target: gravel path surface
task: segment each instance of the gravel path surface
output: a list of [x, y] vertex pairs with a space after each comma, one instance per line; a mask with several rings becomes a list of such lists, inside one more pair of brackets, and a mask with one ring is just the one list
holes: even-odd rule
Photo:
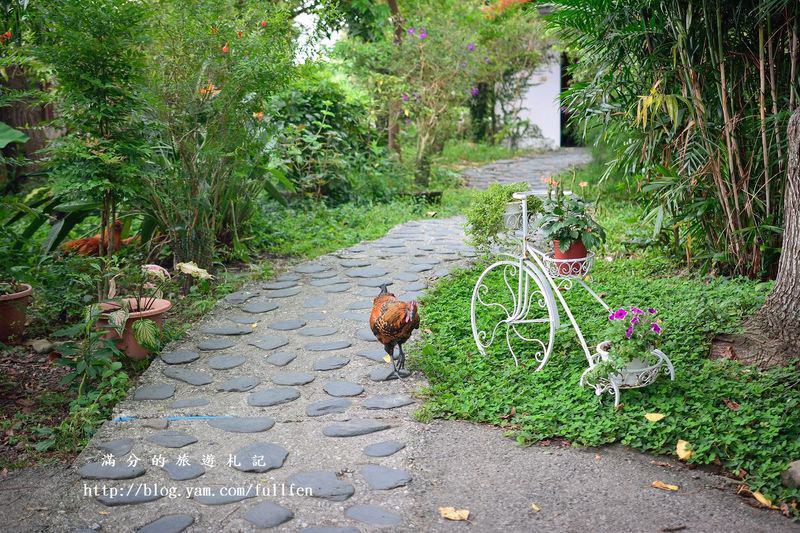
[[[778, 514], [746, 507], [723, 479], [678, 465], [658, 466], [647, 456], [618, 447], [596, 450], [550, 447], [521, 448], [494, 428], [457, 422], [416, 423], [412, 417], [425, 378], [417, 374], [403, 380], [391, 379], [381, 349], [368, 328], [368, 313], [378, 285], [387, 281], [400, 299], [418, 299], [430, 283], [467, 264], [475, 254], [463, 241], [462, 218], [410, 222], [392, 229], [387, 236], [306, 262], [268, 282], [254, 283], [227, 297], [181, 341], [155, 360], [131, 393], [71, 467], [40, 467], [11, 473], [0, 485], [0, 517], [4, 531], [243, 531], [274, 527], [276, 531], [679, 531], [789, 531], [796, 527]], [[511, 175], [552, 174], [578, 163], [586, 152], [572, 150], [535, 158], [493, 164], [492, 171]], [[470, 523], [447, 522], [438, 516], [440, 505], [471, 509]], [[675, 494], [652, 489], [649, 484], [656, 479], [681, 486]]]

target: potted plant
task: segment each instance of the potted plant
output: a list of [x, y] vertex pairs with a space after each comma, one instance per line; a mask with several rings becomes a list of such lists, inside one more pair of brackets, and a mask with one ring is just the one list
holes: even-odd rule
[[[591, 212], [591, 204], [569, 191], [562, 191], [556, 181], [549, 180], [548, 196], [543, 205], [541, 217], [537, 220], [536, 225], [541, 232], [544, 239], [553, 242], [554, 258], [560, 262], [560, 273], [581, 272], [583, 262], [589, 254], [589, 250], [597, 247], [605, 241], [605, 231], [594, 219]], [[573, 259], [577, 261], [563, 261]]]
[[644, 310], [633, 305], [630, 309], [620, 308], [611, 312], [608, 318], [611, 324], [607, 332], [607, 340], [598, 344], [599, 363], [590, 371], [593, 377], [611, 377], [620, 387], [631, 388], [648, 385], [657, 376], [663, 359], [656, 353], [661, 344], [662, 334], [661, 320], [656, 317], [658, 311], [650, 306]]
[[[171, 307], [171, 302], [163, 297], [164, 289], [172, 278], [169, 272], [159, 265], [149, 264], [142, 266], [135, 284], [134, 296], [115, 299], [100, 304], [103, 314], [98, 321], [98, 327], [109, 329], [106, 337], [119, 339], [116, 346], [130, 357], [137, 360], [146, 358], [151, 352], [159, 349], [159, 339], [164, 315]], [[177, 264], [175, 268], [180, 272], [195, 278], [208, 279], [212, 277], [206, 270], [200, 268], [193, 262]], [[113, 299], [116, 295], [116, 279], [119, 274], [111, 278], [109, 298]]]
[[7, 343], [19, 340], [23, 334], [26, 320], [26, 311], [29, 304], [32, 291], [32, 287], [27, 284], [17, 282], [13, 280], [0, 280], [0, 342]]
[[[466, 214], [467, 222], [466, 231], [472, 245], [486, 253], [492, 246], [505, 244], [505, 235], [509, 230], [513, 231], [521, 228], [522, 216], [521, 201], [514, 201], [511, 196], [516, 192], [521, 192], [527, 190], [527, 183], [519, 183], [510, 185], [492, 184], [486, 189], [475, 193]], [[528, 219], [532, 219], [539, 214], [542, 204], [542, 199], [532, 195], [527, 198]]]

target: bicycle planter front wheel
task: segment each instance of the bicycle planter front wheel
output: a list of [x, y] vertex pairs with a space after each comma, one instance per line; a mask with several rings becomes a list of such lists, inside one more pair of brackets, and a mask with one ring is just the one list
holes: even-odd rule
[[515, 361], [519, 366], [519, 356], [530, 355], [538, 363], [536, 370], [540, 370], [546, 363], [552, 351], [556, 329], [558, 325], [558, 311], [552, 290], [536, 266], [528, 262], [504, 260], [490, 265], [479, 277], [474, 288], [471, 303], [471, 321], [474, 340], [481, 354], [487, 355], [487, 350], [496, 343], [505, 342]]

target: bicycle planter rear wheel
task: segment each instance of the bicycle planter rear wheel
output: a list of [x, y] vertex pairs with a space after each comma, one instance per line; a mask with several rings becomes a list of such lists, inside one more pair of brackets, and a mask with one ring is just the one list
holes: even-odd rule
[[552, 351], [555, 334], [558, 324], [558, 312], [552, 289], [537, 267], [530, 262], [504, 260], [494, 263], [483, 272], [476, 282], [471, 303], [471, 321], [474, 340], [481, 354], [487, 355], [487, 349], [504, 341], [518, 366], [518, 355], [530, 357], [537, 362], [537, 372], [545, 365]]

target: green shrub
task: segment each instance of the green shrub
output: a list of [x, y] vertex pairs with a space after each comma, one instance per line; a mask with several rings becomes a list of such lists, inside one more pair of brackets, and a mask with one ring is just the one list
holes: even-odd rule
[[[471, 244], [485, 252], [493, 245], [505, 243], [506, 239], [504, 235], [507, 231], [504, 216], [506, 208], [511, 201], [513, 193], [528, 190], [528, 183], [520, 183], [505, 185], [494, 183], [484, 190], [474, 193], [470, 205], [465, 214], [467, 219], [466, 232]], [[527, 200], [529, 218], [535, 215], [540, 211], [542, 203], [539, 197], [529, 196]]]

